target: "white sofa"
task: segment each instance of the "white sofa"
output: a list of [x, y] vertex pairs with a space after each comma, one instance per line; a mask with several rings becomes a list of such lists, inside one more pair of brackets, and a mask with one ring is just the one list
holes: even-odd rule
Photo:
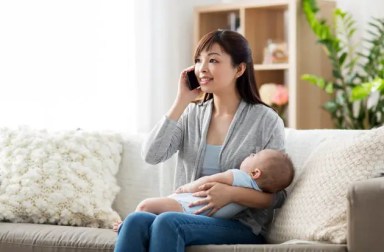
[[[311, 242], [293, 242], [285, 244], [247, 245], [213, 245], [188, 247], [186, 251], [191, 252], [211, 252], [241, 251], [245, 252], [268, 251], [274, 252], [281, 251], [346, 251], [371, 252], [384, 250], [384, 241], [383, 237], [384, 231], [384, 178], [377, 178], [354, 183], [349, 189], [348, 198], [348, 221], [347, 244], [335, 244]], [[83, 227], [60, 226], [43, 224], [26, 224], [2, 222], [0, 226], [0, 252], [26, 252], [37, 251], [42, 252], [55, 251], [59, 252], [76, 251], [113, 251], [116, 235], [113, 230]], [[154, 166], [146, 164], [141, 158], [140, 153], [141, 144], [145, 136], [141, 135], [124, 136], [124, 147], [122, 159], [117, 177], [121, 189], [112, 205], [122, 218], [134, 210], [136, 205], [144, 198], [168, 194], [172, 187], [172, 173], [175, 162], [174, 158], [163, 164]], [[331, 130], [302, 130], [286, 129], [286, 150], [291, 157], [296, 167], [301, 167], [316, 147], [325, 140], [337, 136], [340, 141], [346, 140], [363, 133], [363, 131]]]

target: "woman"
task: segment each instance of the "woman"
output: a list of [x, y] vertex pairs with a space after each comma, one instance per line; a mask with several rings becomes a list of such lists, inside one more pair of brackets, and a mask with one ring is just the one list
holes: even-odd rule
[[[284, 146], [284, 126], [277, 114], [260, 100], [254, 77], [252, 54], [247, 41], [243, 36], [233, 31], [218, 30], [207, 34], [201, 39], [195, 53], [195, 65], [181, 72], [177, 96], [174, 103], [164, 118], [155, 126], [143, 148], [143, 155], [147, 163], [155, 164], [166, 160], [178, 151], [178, 159], [175, 177], [175, 188], [198, 178], [239, 166], [241, 162], [246, 156], [266, 148], [282, 150]], [[156, 215], [144, 212], [136, 212], [129, 215], [121, 225], [115, 251], [139, 252], [143, 251], [180, 252], [184, 251], [186, 246], [209, 244], [255, 244], [264, 242], [263, 235], [267, 223], [271, 220], [273, 209], [281, 205], [286, 196], [284, 191], [273, 195], [249, 189], [217, 183], [208, 183], [203, 186], [203, 190], [194, 194], [203, 198], [191, 204], [191, 206], [204, 205], [194, 215], [171, 212]], [[248, 209], [238, 214], [232, 219], [221, 219], [198, 215], [209, 209], [211, 215], [227, 204], [234, 202], [246, 206]], [[190, 90], [187, 85], [186, 73], [193, 69], [199, 81], [200, 89]], [[205, 93], [204, 101], [200, 104], [190, 103], [203, 93]]]

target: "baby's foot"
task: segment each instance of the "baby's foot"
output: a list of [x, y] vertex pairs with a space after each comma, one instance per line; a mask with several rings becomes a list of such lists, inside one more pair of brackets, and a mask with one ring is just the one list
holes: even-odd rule
[[114, 232], [118, 232], [119, 229], [122, 223], [122, 221], [117, 221], [119, 222], [115, 222], [113, 225], [113, 230]]

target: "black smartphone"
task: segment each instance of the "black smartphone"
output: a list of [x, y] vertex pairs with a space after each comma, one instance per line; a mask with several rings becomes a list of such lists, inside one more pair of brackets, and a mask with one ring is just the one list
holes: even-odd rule
[[187, 83], [190, 90], [193, 90], [200, 86], [197, 78], [194, 72], [194, 70], [190, 71], [188, 71], [187, 74], [187, 81], [188, 79]]

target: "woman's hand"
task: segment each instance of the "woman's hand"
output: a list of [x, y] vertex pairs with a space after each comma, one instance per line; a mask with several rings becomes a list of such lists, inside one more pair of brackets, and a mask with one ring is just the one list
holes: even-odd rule
[[189, 103], [195, 100], [198, 96], [202, 94], [202, 92], [199, 87], [191, 91], [188, 87], [187, 80], [187, 72], [192, 70], [196, 67], [190, 66], [182, 71], [180, 75], [179, 82], [179, 87], [177, 93], [176, 99], [173, 104], [172, 106], [166, 114], [168, 118], [174, 121], [178, 121], [180, 117]]
[[219, 210], [226, 205], [232, 202], [231, 197], [231, 190], [232, 186], [220, 183], [214, 182], [209, 182], [199, 187], [200, 191], [193, 194], [193, 196], [204, 197], [203, 199], [194, 202], [190, 204], [191, 208], [193, 206], [207, 204], [193, 214], [200, 214], [208, 210], [210, 210], [207, 215], [210, 216], [217, 212]]
[[169, 111], [166, 114], [169, 119], [176, 121], [178, 121], [178, 120], [190, 102], [195, 101], [198, 96], [202, 94], [202, 92], [199, 88], [192, 90], [191, 91], [188, 87], [187, 80], [187, 71], [190, 71], [194, 69], [194, 65], [183, 70], [180, 75], [177, 94], [176, 99], [173, 104]]
[[177, 99], [178, 100], [189, 103], [195, 100], [202, 92], [199, 87], [193, 90], [190, 90], [188, 86], [187, 72], [189, 71], [193, 71], [194, 70], [194, 66], [190, 66], [182, 71], [180, 75], [178, 88]]

